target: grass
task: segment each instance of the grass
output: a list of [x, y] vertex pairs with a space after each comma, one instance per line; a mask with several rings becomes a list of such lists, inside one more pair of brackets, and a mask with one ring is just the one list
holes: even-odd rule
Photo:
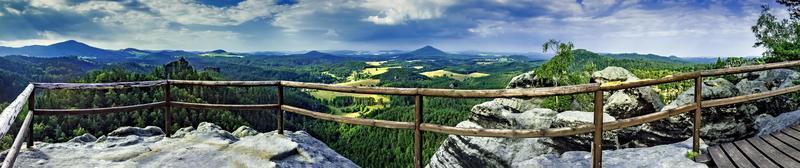
[[434, 71], [430, 71], [421, 73], [419, 73], [425, 76], [433, 78], [440, 77], [446, 77], [461, 81], [462, 81], [469, 77], [470, 78], [477, 78], [489, 76], [491, 74], [476, 72], [468, 74], [462, 74], [448, 71], [444, 70], [438, 70]]
[[[384, 104], [388, 104], [391, 100], [389, 96], [383, 95], [360, 94], [348, 93], [335, 92], [331, 91], [319, 90], [313, 90], [311, 91], [307, 91], [310, 95], [318, 99], [325, 100], [332, 100], [337, 97], [345, 97], [368, 98], [372, 98], [376, 103], [376, 105], [367, 106], [365, 110], [356, 112], [341, 112], [345, 109], [350, 107], [338, 107], [330, 105], [325, 105], [330, 109], [333, 114], [342, 116], [351, 117], [360, 117], [362, 113], [367, 114], [371, 112], [376, 110], [385, 108]], [[374, 86], [381, 82], [379, 79], [365, 79], [361, 80], [335, 84], [337, 85], [346, 86]]]
[[369, 62], [364, 62], [367, 64], [373, 66], [381, 66], [383, 64], [387, 62], [388, 61], [367, 61]]

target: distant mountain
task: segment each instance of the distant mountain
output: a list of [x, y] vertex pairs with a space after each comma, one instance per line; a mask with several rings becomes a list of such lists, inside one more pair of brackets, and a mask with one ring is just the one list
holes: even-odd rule
[[676, 56], [662, 56], [653, 54], [649, 54], [627, 53], [622, 53], [616, 54], [604, 53], [600, 55], [602, 55], [617, 59], [641, 60], [646, 61], [662, 62], [669, 63], [692, 63], [689, 61]]
[[93, 57], [100, 59], [121, 58], [132, 56], [129, 52], [108, 50], [98, 48], [73, 40], [66, 41], [45, 46], [37, 45], [14, 48], [15, 47], [0, 47], [0, 55], [21, 55], [35, 57], [55, 57], [70, 56]]
[[433, 47], [428, 45], [408, 53], [407, 54], [418, 56], [440, 56], [449, 55], [449, 54], [445, 52]]

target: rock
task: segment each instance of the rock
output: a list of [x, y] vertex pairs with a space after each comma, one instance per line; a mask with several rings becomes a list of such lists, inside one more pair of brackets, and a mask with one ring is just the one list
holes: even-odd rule
[[751, 81], [747, 79], [744, 79], [740, 81], [735, 85], [736, 90], [741, 94], [739, 95], [747, 95], [768, 91], [770, 90], [766, 88], [765, 82], [761, 81]]
[[[285, 131], [284, 135], [273, 133], [260, 133], [250, 136], [245, 136], [239, 139], [227, 137], [230, 133], [211, 123], [203, 123], [198, 126], [196, 130], [189, 127], [179, 130], [181, 137], [164, 138], [164, 136], [150, 136], [141, 132], [149, 129], [132, 127], [117, 130], [123, 130], [92, 142], [88, 141], [80, 144], [72, 143], [44, 143], [38, 142], [34, 150], [22, 149], [15, 165], [36, 165], [36, 167], [166, 167], [189, 168], [220, 167], [359, 167], [340, 155], [306, 133]], [[76, 139], [92, 136], [87, 134]]]
[[554, 86], [554, 80], [550, 79], [542, 79], [536, 76], [534, 72], [535, 71], [530, 71], [517, 76], [513, 77], [509, 83], [506, 87], [507, 88], [528, 88], [545, 87]]
[[597, 83], [619, 82], [624, 81], [628, 81], [639, 80], [639, 78], [634, 75], [627, 70], [620, 67], [610, 66], [600, 71], [593, 72], [592, 75], [592, 80]]
[[[605, 93], [610, 94], [605, 97], [605, 102], [603, 107], [605, 112], [617, 118], [627, 118], [639, 116], [658, 111], [664, 106], [659, 95], [649, 87], [642, 87], [619, 90]], [[634, 74], [623, 68], [610, 66], [600, 71], [594, 72], [591, 77], [592, 81], [606, 85], [613, 85], [617, 83], [635, 81], [640, 79], [634, 75]]]
[[774, 117], [768, 114], [762, 114], [758, 116], [755, 122], [755, 126], [758, 131], [756, 135], [759, 136], [765, 135], [783, 130], [784, 129], [795, 125], [800, 124], [800, 111], [794, 111], [781, 114], [776, 117]]
[[[587, 151], [591, 149], [591, 144], [593, 141], [593, 136], [590, 134], [578, 134], [580, 135], [557, 137], [553, 137], [551, 145], [554, 149], [560, 153], [562, 152], [583, 150]], [[551, 128], [574, 127], [579, 125], [590, 124], [594, 123], [594, 112], [572, 111], [566, 111], [557, 114], [557, 116], [551, 127]], [[616, 149], [620, 148], [620, 133], [628, 130], [624, 129], [623, 130], [605, 131], [603, 134], [603, 149]], [[615, 121], [614, 117], [604, 112], [602, 121], [607, 122]]]
[[257, 134], [259, 133], [255, 130], [249, 127], [245, 126], [241, 126], [238, 128], [232, 133], [235, 137], [240, 138], [247, 136], [252, 136]]
[[125, 136], [130, 135], [145, 136], [149, 136], [162, 135], [165, 133], [158, 127], [152, 126], [148, 126], [144, 128], [132, 127], [127, 126], [125, 127], [121, 127], [115, 130], [108, 134], [108, 136]]
[[[603, 167], [637, 168], [642, 167], [658, 167], [663, 168], [682, 167], [693, 167], [704, 168], [709, 166], [701, 163], [696, 163], [686, 157], [686, 153], [692, 149], [692, 139], [688, 139], [684, 141], [677, 143], [644, 148], [632, 148], [616, 150], [603, 150]], [[572, 167], [576, 168], [583, 167], [591, 167], [591, 153], [584, 151], [572, 151], [564, 153], [559, 156], [554, 154], [547, 154], [523, 161], [513, 167], [526, 167], [530, 168], [547, 167]], [[708, 146], [701, 142], [701, 150], [705, 150]]]
[[[430, 163], [425, 167], [438, 168], [484, 167], [490, 165], [497, 167], [508, 167], [514, 164], [522, 161], [531, 159], [539, 155], [553, 152], [551, 148], [541, 142], [550, 140], [547, 138], [499, 138], [450, 135], [431, 158]], [[457, 127], [468, 128], [484, 128], [477, 124], [470, 121], [465, 121], [458, 124]]]
[[793, 86], [793, 81], [800, 79], [800, 73], [793, 70], [787, 69], [772, 69], [774, 70], [760, 71], [740, 74], [734, 75], [741, 79], [756, 80], [765, 82], [765, 86], [771, 90]]
[[93, 142], [97, 140], [97, 138], [92, 135], [88, 133], [86, 133], [84, 134], [76, 137], [68, 141], [69, 142], [82, 143]]
[[556, 114], [555, 112], [549, 109], [538, 108], [534, 108], [521, 113], [510, 107], [502, 105], [499, 101], [490, 101], [474, 106], [473, 106], [470, 120], [484, 127], [491, 128], [515, 128], [519, 129], [534, 128], [548, 128], [543, 126], [549, 126]]

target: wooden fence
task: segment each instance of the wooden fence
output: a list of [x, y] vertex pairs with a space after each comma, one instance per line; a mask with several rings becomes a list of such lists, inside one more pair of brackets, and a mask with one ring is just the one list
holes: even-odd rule
[[[3, 163], [3, 168], [12, 167], [23, 141], [27, 140], [27, 147], [33, 146], [31, 126], [34, 115], [85, 115], [124, 112], [152, 108], [164, 108], [164, 129], [168, 137], [171, 123], [171, 108], [250, 110], [277, 109], [277, 132], [283, 134], [284, 111], [319, 119], [337, 122], [395, 129], [414, 129], [414, 166], [418, 168], [422, 167], [422, 131], [456, 135], [489, 137], [526, 138], [570, 136], [585, 133], [593, 133], [592, 159], [592, 167], [601, 167], [602, 151], [602, 131], [619, 129], [654, 121], [694, 110], [693, 145], [692, 151], [699, 152], [699, 133], [702, 108], [733, 104], [775, 96], [800, 90], [800, 85], [749, 95], [702, 101], [702, 77], [726, 75], [800, 66], [800, 61], [783, 62], [681, 73], [658, 79], [642, 80], [611, 85], [601, 85], [596, 83], [579, 85], [536, 88], [472, 90], [417, 88], [361, 87], [287, 81], [206, 81], [172, 80], [107, 83], [31, 83], [0, 115], [0, 138], [6, 134], [26, 102], [29, 110], [17, 136]], [[586, 124], [573, 127], [538, 129], [491, 129], [463, 128], [427, 123], [423, 123], [423, 97], [482, 98], [537, 97], [577, 94], [582, 93], [594, 93], [594, 124]], [[346, 117], [313, 111], [284, 104], [284, 87], [324, 90], [349, 93], [414, 96], [415, 104], [415, 122], [404, 122]], [[608, 122], [603, 122], [603, 92], [662, 84], [693, 79], [695, 83], [695, 103], [668, 110], [649, 113], [645, 115]], [[165, 91], [164, 101], [136, 105], [87, 109], [34, 109], [35, 90], [91, 90], [152, 87], [162, 86]], [[227, 104], [209, 104], [172, 101], [170, 91], [171, 85], [195, 86], [262, 87], [277, 87], [278, 104], [253, 104], [249, 105]]]

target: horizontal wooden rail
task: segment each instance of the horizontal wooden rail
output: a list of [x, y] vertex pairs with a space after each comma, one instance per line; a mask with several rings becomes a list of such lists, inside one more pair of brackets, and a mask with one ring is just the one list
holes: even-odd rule
[[595, 83], [588, 84], [554, 87], [533, 88], [515, 89], [496, 89], [474, 90], [446, 89], [416, 88], [401, 88], [379, 87], [369, 87], [347, 86], [336, 85], [317, 83], [311, 83], [288, 81], [281, 81], [281, 85], [289, 87], [324, 90], [330, 91], [350, 93], [371, 94], [380, 94], [397, 95], [414, 96], [418, 95], [425, 96], [442, 97], [465, 98], [490, 98], [513, 97], [536, 97], [549, 96], [564, 95], [593, 92], [599, 89], [600, 85]]
[[278, 109], [280, 105], [276, 104], [253, 104], [249, 105], [227, 104], [214, 104], [196, 103], [180, 102], [172, 101], [171, 104], [175, 107], [187, 108], [196, 109], [217, 109], [240, 110], [257, 110], [274, 109]]
[[185, 80], [168, 80], [169, 83], [175, 85], [182, 85], [205, 86], [275, 86], [280, 85], [280, 81], [207, 81]]
[[727, 105], [756, 100], [769, 97], [785, 94], [797, 91], [800, 91], [800, 85], [796, 85], [794, 86], [788, 87], [775, 90], [747, 95], [733, 97], [718, 99], [703, 101], [702, 104], [703, 108], [709, 107], [713, 107]]
[[340, 116], [324, 113], [312, 111], [300, 108], [287, 105], [282, 105], [281, 109], [285, 111], [299, 114], [319, 119], [344, 123], [362, 125], [372, 126], [385, 128], [406, 129], [414, 129], [414, 123], [410, 122], [404, 122], [392, 121], [369, 119], [355, 118]]
[[97, 90], [108, 89], [117, 89], [132, 88], [151, 87], [163, 85], [168, 82], [165, 80], [159, 80], [155, 81], [146, 81], [126, 82], [104, 83], [34, 83], [35, 87], [37, 88], [53, 90], [61, 89], [68, 90], [84, 90], [93, 89]]
[[0, 137], [4, 137], [13, 124], [16, 118], [19, 113], [23, 108], [28, 99], [32, 94], [34, 90], [34, 84], [29, 84], [18, 96], [15, 100], [8, 105], [0, 114]]
[[164, 100], [159, 102], [155, 102], [151, 103], [134, 105], [102, 108], [80, 109], [35, 109], [37, 115], [79, 115], [100, 114], [108, 113], [125, 112], [139, 110], [144, 109], [161, 107], [165, 105]]
[[21, 147], [27, 137], [27, 132], [31, 129], [30, 127], [33, 117], [33, 111], [28, 111], [28, 112], [24, 121], [16, 137], [3, 162], [2, 167], [3, 168], [9, 168], [13, 167], [15, 161]]
[[700, 72], [703, 77], [713, 76], [726, 75], [751, 72], [783, 68], [788, 68], [793, 67], [800, 66], [800, 60], [795, 61], [789, 61], [783, 62], [771, 63], [756, 65], [750, 65], [735, 67], [726, 68], [720, 69], [704, 70]]

